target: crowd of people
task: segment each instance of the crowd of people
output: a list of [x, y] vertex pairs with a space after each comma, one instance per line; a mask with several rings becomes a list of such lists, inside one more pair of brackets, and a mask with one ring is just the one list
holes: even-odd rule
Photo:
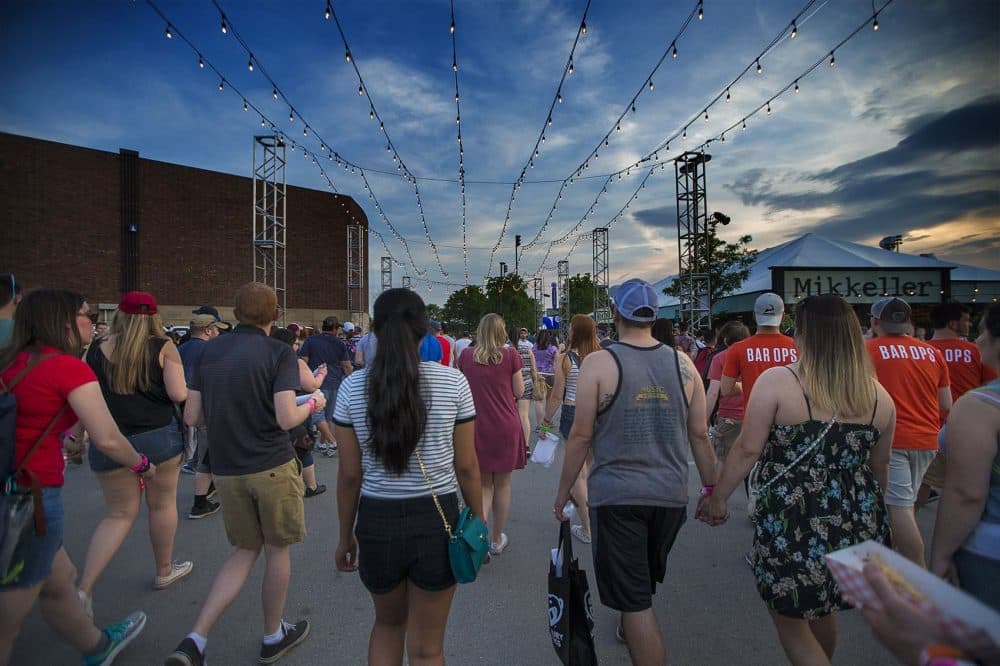
[[[808, 297], [796, 304], [791, 335], [782, 332], [786, 308], [778, 294], [764, 293], [754, 305], [755, 333], [739, 320], [695, 332], [658, 317], [658, 295], [647, 282], [629, 279], [612, 293], [614, 336], [587, 314], [572, 316], [564, 342], [550, 330], [509, 329], [500, 314], [486, 314], [472, 335], [449, 336], [447, 324], [429, 319], [422, 299], [410, 289], [387, 289], [374, 303], [370, 332], [328, 316], [315, 333], [297, 324], [279, 328], [277, 295], [263, 284], [247, 283], [235, 294], [233, 327], [210, 305], [193, 311], [188, 333], [174, 342], [163, 327], [153, 295], [126, 293], [104, 332], [81, 295], [51, 288], [22, 292], [12, 275], [0, 277], [0, 380], [17, 403], [13, 447], [18, 468], [8, 492], [35, 492], [45, 532], [27, 531], [10, 570], [0, 573], [0, 665], [6, 665], [26, 617], [37, 601], [51, 630], [78, 649], [86, 664], [109, 664], [146, 626], [141, 610], [103, 629], [93, 624], [94, 588], [129, 533], [145, 497], [153, 556], [152, 588], [165, 589], [189, 575], [195, 563], [175, 557], [178, 480], [184, 466], [194, 474], [190, 520], [219, 514], [232, 551], [217, 572], [190, 630], [164, 660], [170, 666], [204, 665], [212, 628], [239, 594], [259, 557], [265, 555], [259, 663], [273, 663], [309, 637], [311, 623], [283, 616], [291, 572], [290, 547], [306, 538], [304, 500], [322, 493], [312, 452], [337, 455], [338, 570], [357, 572], [376, 609], [367, 652], [371, 664], [443, 663], [445, 632], [457, 581], [449, 563], [449, 538], [463, 504], [489, 527], [488, 558], [500, 558], [520, 535], [508, 533], [512, 473], [526, 467], [533, 438], [553, 430], [565, 440], [565, 455], [553, 506], [555, 520], [569, 520], [568, 503], [577, 506], [571, 536], [591, 547], [600, 602], [620, 614], [616, 634], [635, 664], [665, 664], [667, 652], [651, 602], [688, 514], [689, 457], [702, 485], [694, 517], [715, 527], [730, 519], [729, 502], [743, 485], [755, 535], [746, 558], [786, 656], [792, 664], [830, 664], [837, 640], [836, 611], [850, 607], [822, 557], [869, 539], [885, 544], [922, 567], [926, 548], [914, 517], [919, 506], [939, 501], [930, 552], [930, 570], [997, 611], [1000, 605], [1000, 306], [986, 308], [973, 343], [971, 312], [952, 302], [934, 306], [932, 339], [916, 340], [910, 304], [896, 297], [874, 303], [866, 332], [850, 304], [834, 295]], [[970, 642], [887, 583], [879, 569], [865, 570], [884, 607], [862, 609], [878, 637], [905, 663], [928, 663], [936, 643], [963, 650], [969, 662], [995, 663], [1000, 647], [986, 639]], [[62, 544], [64, 465], [84, 453], [100, 484], [107, 513], [92, 535], [80, 576]], [[920, 624], [921, 632], [903, 632], [897, 618]]]

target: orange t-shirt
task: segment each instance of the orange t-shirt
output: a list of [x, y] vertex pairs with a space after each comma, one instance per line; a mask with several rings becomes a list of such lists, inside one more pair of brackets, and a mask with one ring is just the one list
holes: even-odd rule
[[932, 345], [909, 336], [888, 336], [867, 340], [866, 347], [875, 367], [878, 379], [893, 399], [896, 409], [896, 423], [893, 448], [909, 450], [937, 450], [940, 427], [938, 389], [951, 386], [948, 367], [941, 352]]
[[951, 381], [951, 389], [953, 400], [957, 400], [962, 395], [972, 389], [983, 385], [997, 378], [997, 373], [990, 367], [982, 362], [978, 348], [976, 344], [960, 338], [931, 340], [927, 343], [937, 348], [943, 355], [948, 368]]
[[734, 344], [727, 349], [723, 375], [742, 381], [743, 403], [745, 408], [754, 384], [761, 374], [771, 367], [788, 365], [798, 360], [797, 350], [793, 339], [780, 333], [759, 333]]

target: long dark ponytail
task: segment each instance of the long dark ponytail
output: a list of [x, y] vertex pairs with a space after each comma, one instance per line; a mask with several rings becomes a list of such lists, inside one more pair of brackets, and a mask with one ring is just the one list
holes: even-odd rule
[[419, 343], [426, 333], [428, 324], [425, 305], [419, 295], [409, 289], [397, 288], [384, 291], [374, 303], [372, 329], [378, 341], [378, 349], [368, 371], [367, 384], [367, 419], [371, 435], [367, 445], [376, 459], [380, 460], [388, 471], [401, 476], [407, 469], [409, 459], [425, 429], [427, 418], [427, 407], [421, 393]]

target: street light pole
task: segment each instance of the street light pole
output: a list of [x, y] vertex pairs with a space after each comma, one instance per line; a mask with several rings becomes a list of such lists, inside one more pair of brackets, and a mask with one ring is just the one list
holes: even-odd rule
[[502, 306], [502, 297], [506, 282], [507, 264], [501, 261], [499, 264], [500, 268], [500, 276], [501, 280], [498, 292], [498, 314], [503, 315]]
[[516, 235], [515, 238], [515, 275], [519, 275], [519, 264], [518, 251], [521, 244], [522, 239], [521, 235]]

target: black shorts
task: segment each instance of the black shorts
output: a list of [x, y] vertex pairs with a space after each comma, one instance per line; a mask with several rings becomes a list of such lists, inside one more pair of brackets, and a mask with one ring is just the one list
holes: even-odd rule
[[653, 506], [611, 505], [589, 509], [592, 527], [592, 548], [596, 579], [602, 604], [614, 610], [625, 612], [639, 612], [651, 607], [656, 584], [664, 579], [667, 556], [686, 517], [686, 507], [673, 508]]
[[[361, 580], [371, 594], [386, 594], [408, 579], [421, 589], [435, 591], [446, 589], [456, 584], [450, 565], [448, 554], [448, 538], [441, 518], [430, 496], [409, 499], [389, 500], [361, 496], [355, 533], [359, 546], [358, 568]], [[454, 526], [459, 515], [457, 494], [451, 493], [437, 496], [450, 525]]]

